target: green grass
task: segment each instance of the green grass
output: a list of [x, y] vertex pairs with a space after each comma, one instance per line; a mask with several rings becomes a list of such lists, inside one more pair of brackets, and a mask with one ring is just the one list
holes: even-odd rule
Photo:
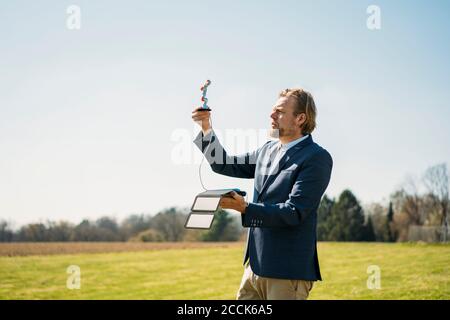
[[[234, 299], [239, 285], [243, 270], [241, 263], [243, 248], [209, 248], [108, 253], [13, 257], [0, 257], [0, 299]], [[319, 257], [324, 281], [315, 283], [309, 299], [450, 299], [450, 245], [363, 243], [319, 243]], [[78, 265], [81, 269], [81, 290], [70, 290], [66, 288], [67, 275], [66, 270], [69, 265]], [[370, 265], [378, 265], [381, 270], [381, 290], [369, 290], [366, 284], [368, 276], [366, 268]]]

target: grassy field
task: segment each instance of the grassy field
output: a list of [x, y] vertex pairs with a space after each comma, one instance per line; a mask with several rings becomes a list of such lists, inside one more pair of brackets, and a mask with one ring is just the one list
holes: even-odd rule
[[[103, 244], [102, 249], [95, 249], [96, 244], [89, 244], [91, 253], [81, 253], [80, 244], [67, 244], [68, 248], [64, 249], [62, 244], [54, 245], [53, 250], [43, 249], [44, 245], [31, 246], [26, 250], [19, 245], [13, 250], [5, 245], [0, 245], [0, 291], [0, 299], [234, 299], [239, 285], [243, 270], [241, 263], [244, 243], [234, 243], [233, 244], [189, 245], [184, 247], [180, 244], [128, 247], [128, 251], [124, 251], [127, 244]], [[319, 243], [319, 257], [324, 281], [316, 283], [309, 299], [450, 299], [450, 245], [426, 244], [348, 243], [326, 243]], [[68, 265], [78, 265], [81, 270], [81, 288], [77, 290], [67, 290], [66, 281], [69, 276], [66, 272]], [[368, 265], [378, 265], [381, 271], [381, 289], [371, 290], [367, 288]], [[101, 253], [97, 251], [120, 251]], [[41, 255], [29, 255], [35, 253]]]

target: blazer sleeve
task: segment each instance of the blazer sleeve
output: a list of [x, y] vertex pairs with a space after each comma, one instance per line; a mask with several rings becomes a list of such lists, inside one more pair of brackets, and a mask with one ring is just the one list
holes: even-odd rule
[[210, 130], [204, 137], [202, 130], [197, 136], [194, 141], [194, 143], [204, 155], [214, 172], [231, 177], [242, 178], [246, 178], [250, 179], [255, 177], [256, 162], [258, 154], [258, 150], [241, 155], [233, 156], [229, 156], [219, 141], [213, 130]]
[[330, 155], [326, 150], [323, 149], [306, 161], [300, 170], [290, 193], [287, 202], [275, 204], [255, 203], [249, 203], [244, 214], [242, 214], [242, 225], [245, 227], [289, 227], [296, 226], [302, 223], [310, 214], [316, 210], [319, 205], [321, 198], [327, 187], [330, 179], [332, 167], [332, 159]]

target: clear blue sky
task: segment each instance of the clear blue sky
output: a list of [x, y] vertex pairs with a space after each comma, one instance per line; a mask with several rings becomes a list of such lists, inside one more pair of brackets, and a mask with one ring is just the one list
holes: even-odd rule
[[[408, 174], [420, 175], [427, 167], [450, 159], [450, 91], [450, 1], [251, 1], [127, 1], [2, 1], [0, 5], [0, 218], [20, 224], [47, 219], [77, 221], [109, 214], [120, 219], [132, 213], [154, 213], [171, 205], [190, 206], [194, 196], [201, 191], [197, 163], [176, 164], [173, 160], [174, 149], [178, 144], [173, 132], [190, 132], [186, 143], [196, 161], [200, 155], [190, 143], [195, 127], [190, 118], [191, 109], [199, 103], [199, 86], [207, 77], [213, 81], [209, 93], [215, 129], [222, 131], [236, 129], [260, 130], [270, 128], [269, 114], [278, 92], [287, 87], [302, 86], [313, 93], [318, 110], [318, 127], [312, 137], [334, 157], [334, 168], [327, 194], [336, 197], [344, 188], [350, 188], [363, 203], [385, 200]], [[203, 170], [204, 183], [210, 188], [239, 187], [252, 193], [252, 182], [217, 176], [205, 166]], [[76, 3], [81, 9], [81, 30], [66, 29], [67, 7]], [[376, 3], [381, 9], [381, 30], [368, 30], [366, 7]], [[223, 142], [232, 149], [230, 141]]]

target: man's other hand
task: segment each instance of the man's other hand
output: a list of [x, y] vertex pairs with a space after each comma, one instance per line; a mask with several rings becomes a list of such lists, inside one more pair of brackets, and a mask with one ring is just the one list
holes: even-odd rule
[[245, 210], [247, 205], [245, 199], [240, 195], [233, 191], [231, 193], [231, 197], [222, 197], [220, 201], [219, 206], [224, 209], [232, 209], [245, 214]]

